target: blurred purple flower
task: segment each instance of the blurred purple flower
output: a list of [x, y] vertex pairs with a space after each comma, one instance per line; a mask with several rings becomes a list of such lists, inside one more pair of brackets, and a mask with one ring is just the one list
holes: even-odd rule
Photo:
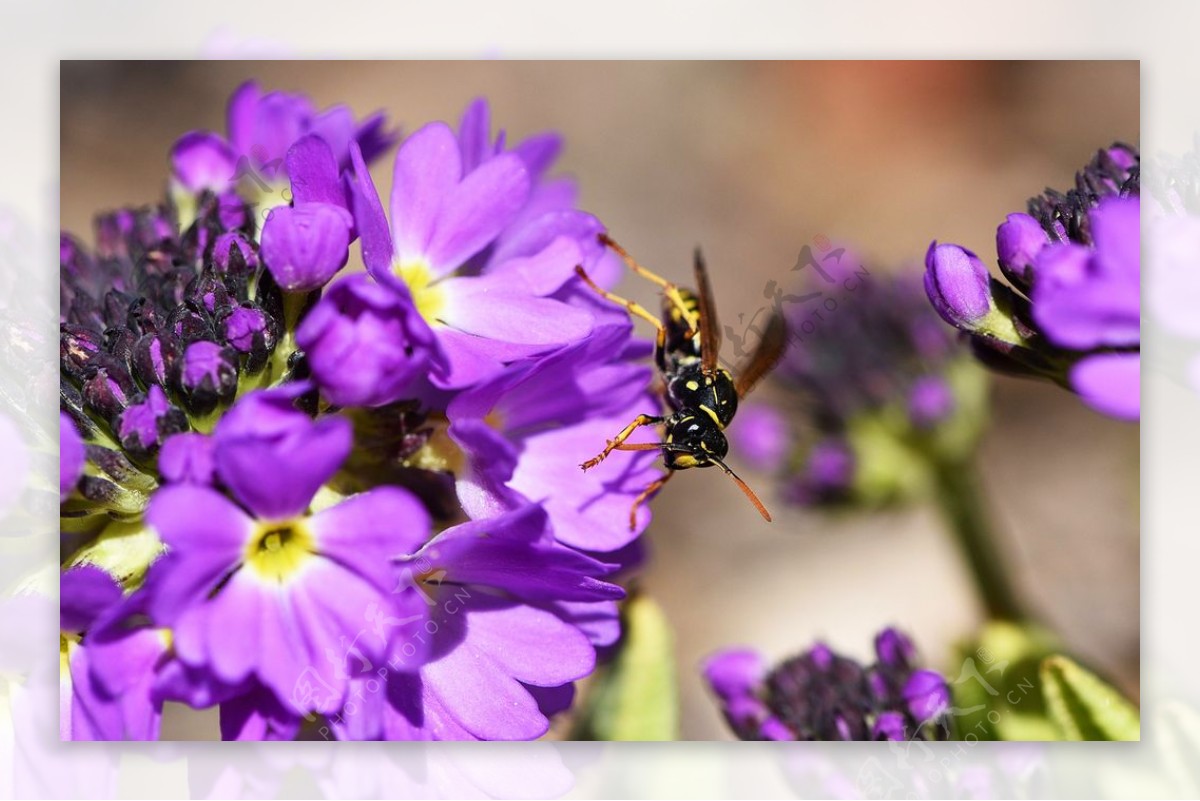
[[[828, 507], [851, 506], [873, 507], [910, 499], [922, 490], [935, 460], [961, 460], [970, 454], [985, 418], [982, 376], [931, 308], [920, 282], [911, 276], [878, 273], [867, 269], [851, 248], [831, 248], [814, 258], [821, 272], [808, 273], [783, 308], [791, 335], [789, 345], [772, 378], [778, 391], [768, 400], [749, 405], [733, 426], [743, 450], [764, 468], [778, 474], [782, 498], [797, 505]], [[936, 310], [946, 318], [968, 319], [987, 314], [986, 275], [972, 255], [949, 246], [930, 249], [939, 266], [938, 275], [925, 274], [925, 287], [935, 284], [940, 300]], [[832, 285], [820, 275], [838, 276]], [[825, 297], [818, 308], [811, 299]]]

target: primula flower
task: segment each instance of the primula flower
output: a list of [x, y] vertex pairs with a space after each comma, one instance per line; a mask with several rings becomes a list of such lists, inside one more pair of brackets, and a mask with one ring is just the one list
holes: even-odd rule
[[354, 166], [353, 207], [367, 269], [376, 280], [412, 303], [433, 330], [448, 361], [447, 370], [432, 373], [433, 384], [445, 389], [466, 387], [498, 374], [506, 363], [544, 353], [587, 336], [593, 319], [589, 312], [550, 297], [573, 277], [582, 249], [569, 229], [544, 244], [540, 241], [563, 223], [541, 223], [543, 230], [527, 234], [541, 249], [530, 254], [517, 249], [505, 264], [478, 266], [477, 262], [489, 248], [498, 249], [529, 206], [532, 180], [525, 160], [513, 153], [494, 154], [477, 165], [464, 160], [461, 143], [445, 123], [431, 123], [410, 136], [401, 146], [396, 157], [390, 205], [391, 228], [370, 176], [355, 146], [350, 149]]
[[1009, 284], [990, 276], [985, 265], [974, 253], [957, 245], [933, 243], [926, 258], [926, 289], [931, 302], [945, 320], [966, 333], [981, 360], [997, 369], [1018, 374], [1045, 377], [1071, 389], [1090, 407], [1116, 418], [1134, 420], [1140, 416], [1140, 161], [1137, 150], [1125, 144], [1103, 150], [1076, 176], [1076, 187], [1065, 194], [1051, 190], [1029, 201], [1027, 213], [1011, 213], [997, 230], [996, 245], [999, 266]]
[[611, 552], [629, 544], [643, 531], [650, 519], [649, 509], [639, 508], [633, 531], [628, 524], [628, 512], [636, 496], [659, 475], [653, 453], [629, 454], [630, 459], [608, 460], [586, 474], [578, 471], [579, 453], [592, 449], [638, 413], [657, 414], [657, 402], [649, 390], [650, 369], [646, 365], [647, 343], [630, 341], [628, 318], [599, 329], [589, 340], [507, 373], [458, 396], [449, 405], [450, 433], [469, 459], [459, 479], [459, 494], [465, 511], [474, 518], [485, 518], [530, 501], [540, 501], [550, 513], [555, 536], [563, 543], [586, 551]]
[[595, 627], [595, 616], [612, 615], [611, 602], [625, 595], [620, 588], [596, 578], [612, 568], [556, 543], [546, 530], [547, 514], [535, 504], [526, 504], [515, 511], [453, 527], [399, 560], [401, 596], [428, 606], [428, 618], [413, 633], [395, 638], [382, 683], [372, 674], [361, 679], [356, 710], [332, 718], [334, 731], [341, 737], [372, 739], [533, 739], [547, 732], [549, 716], [570, 702], [570, 683], [591, 673], [596, 655], [587, 630]]
[[290, 147], [304, 136], [311, 134], [322, 138], [343, 168], [349, 165], [349, 145], [356, 144], [368, 162], [394, 144], [396, 135], [386, 130], [384, 114], [377, 113], [358, 123], [349, 108], [340, 104], [320, 112], [305, 95], [278, 92], [263, 93], [255, 82], [249, 81], [241, 85], [230, 98], [227, 119], [227, 138], [209, 131], [193, 131], [180, 138], [171, 151], [171, 161], [176, 180], [182, 188], [195, 195], [206, 191], [221, 195], [235, 189], [239, 179], [250, 178], [254, 190], [250, 199], [260, 204], [279, 205], [287, 176], [285, 157]]
[[946, 739], [949, 733], [950, 692], [947, 682], [938, 672], [917, 668], [915, 648], [905, 635], [890, 627], [875, 637], [875, 663], [865, 666], [820, 644], [770, 669], [760, 655], [748, 649], [731, 649], [715, 654], [704, 666], [705, 679], [721, 704], [722, 711], [733, 732], [742, 740], [879, 740], [900, 741]]
[[[292, 706], [293, 714], [337, 711], [345, 698], [344, 665], [327, 654], [345, 652], [340, 638], [360, 628], [370, 609], [392, 604], [389, 556], [428, 536], [429, 516], [417, 498], [398, 488], [380, 487], [311, 514], [307, 509], [317, 489], [335, 472], [352, 448], [349, 422], [335, 417], [314, 422], [289, 405], [294, 392], [271, 391], [249, 396], [221, 421], [214, 434], [216, 474], [241, 505], [209, 487], [179, 484], [158, 489], [148, 506], [147, 520], [169, 548], [147, 577], [150, 618], [173, 631], [174, 650], [185, 665], [205, 669], [223, 683], [237, 684], [252, 676], [286, 704], [307, 670], [332, 691], [311, 708]], [[386, 645], [369, 637], [358, 644], [368, 658], [379, 659]]]
[[381, 406], [407, 397], [415, 383], [433, 367], [445, 365], [433, 331], [412, 305], [389, 288], [376, 283], [366, 276], [354, 275], [335, 283], [307, 316], [297, 332], [297, 343], [304, 350], [309, 367], [327, 399], [333, 404], [359, 406]]
[[[260, 178], [290, 182], [291, 200], [260, 215], [227, 183], [200, 181], [166, 206], [118, 212], [100, 217], [94, 254], [64, 235], [61, 247], [62, 470], [64, 738], [157, 738], [164, 703], [219, 708], [224, 739], [293, 739], [302, 729], [339, 738], [526, 739], [542, 736], [596, 665], [596, 651], [618, 643], [621, 588], [606, 579], [640, 558], [641, 548], [624, 524], [631, 499], [655, 474], [648, 455], [579, 481], [575, 462], [630, 413], [649, 407], [647, 343], [633, 341], [627, 316], [577, 286], [576, 263], [609, 283], [613, 258], [599, 245], [600, 221], [576, 208], [573, 181], [545, 176], [562, 143], [555, 134], [537, 135], [511, 149], [491, 134], [486, 103], [471, 104], [457, 135], [436, 122], [416, 133], [398, 155], [391, 230], [364, 168], [371, 135], [332, 136], [295, 97], [255, 98], [245, 90], [233, 102], [258, 129], [251, 137], [231, 121], [231, 140], [264, 145], [249, 157]], [[192, 178], [220, 176], [221, 142], [202, 136], [184, 140], [175, 166]], [[338, 276], [360, 231], [369, 275]]]

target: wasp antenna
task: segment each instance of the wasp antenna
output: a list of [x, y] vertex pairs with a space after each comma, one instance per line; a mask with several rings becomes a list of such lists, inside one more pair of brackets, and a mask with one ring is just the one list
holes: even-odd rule
[[768, 511], [750, 487], [731, 469], [722, 461], [718, 459], [710, 457], [714, 463], [722, 467], [726, 474], [730, 476], [767, 522], [772, 522], [772, 517]]

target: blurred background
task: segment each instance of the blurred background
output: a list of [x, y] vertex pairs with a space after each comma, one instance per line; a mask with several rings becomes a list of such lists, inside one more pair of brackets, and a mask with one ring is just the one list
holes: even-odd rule
[[[61, 219], [63, 228], [91, 240], [91, 216], [100, 209], [159, 201], [166, 188], [168, 150], [179, 134], [192, 129], [225, 130], [224, 102], [239, 82], [254, 77], [266, 88], [306, 92], [322, 107], [343, 101], [361, 115], [382, 107], [408, 132], [435, 118], [455, 123], [467, 103], [480, 94], [491, 100], [494, 125], [506, 128], [511, 142], [547, 128], [563, 132], [567, 147], [558, 167], [579, 179], [582, 208], [597, 214], [641, 262], [671, 279], [688, 282], [692, 248], [704, 245], [721, 316], [729, 322], [759, 309], [766, 281], [785, 280], [801, 248], [821, 237], [856, 243], [874, 271], [917, 270], [931, 238], [958, 242], [994, 264], [995, 226], [1046, 186], [1065, 188], [1096, 149], [1117, 140], [1139, 143], [1139, 65], [1133, 62], [311, 62], [61, 63]], [[981, 613], [957, 552], [934, 508], [914, 508], [874, 515], [829, 515], [786, 507], [771, 495], [768, 478], [743, 470], [775, 514], [775, 524], [762, 522], [732, 483], [711, 472], [677, 478], [656, 501], [650, 566], [642, 586], [659, 601], [675, 627], [684, 739], [726, 738], [725, 728], [698, 677], [697, 663], [719, 647], [753, 645], [777, 660], [803, 649], [818, 637], [846, 654], [866, 659], [875, 631], [893, 623], [911, 632], [926, 661], [949, 671], [953, 643], [972, 632]], [[1051, 385], [999, 378], [993, 382], [993, 421], [978, 457], [998, 535], [1029, 603], [1075, 652], [1136, 697], [1139, 677], [1139, 428], [1102, 417]], [[655, 303], [652, 287], [627, 278], [620, 290], [643, 303]], [[381, 192], [390, 188], [390, 157], [373, 170]], [[163, 738], [199, 735], [168, 726]], [[737, 470], [735, 421], [731, 461]]]

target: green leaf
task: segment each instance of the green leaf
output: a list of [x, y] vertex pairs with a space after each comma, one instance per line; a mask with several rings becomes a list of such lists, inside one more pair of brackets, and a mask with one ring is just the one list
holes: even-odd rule
[[672, 636], [666, 619], [658, 605], [645, 595], [635, 595], [625, 603], [623, 611], [623, 639], [617, 655], [612, 663], [598, 671], [577, 734], [582, 739], [618, 741], [659, 741], [676, 739], [678, 727], [678, 692], [676, 686]]
[[1096, 676], [1065, 656], [1057, 655], [1046, 659], [1041, 663], [1040, 674], [1050, 717], [1060, 728], [1065, 738], [1071, 740], [1084, 740], [1135, 741], [1140, 739], [1140, 720], [1138, 710], [1115, 689]]
[[1057, 652], [1056, 640], [1047, 631], [1033, 624], [994, 621], [985, 625], [974, 640], [960, 644], [957, 660], [946, 674], [950, 682], [955, 712], [953, 722], [957, 739], [1042, 741], [1062, 739], [1059, 730], [1048, 717], [1037, 671], [1043, 659]]

